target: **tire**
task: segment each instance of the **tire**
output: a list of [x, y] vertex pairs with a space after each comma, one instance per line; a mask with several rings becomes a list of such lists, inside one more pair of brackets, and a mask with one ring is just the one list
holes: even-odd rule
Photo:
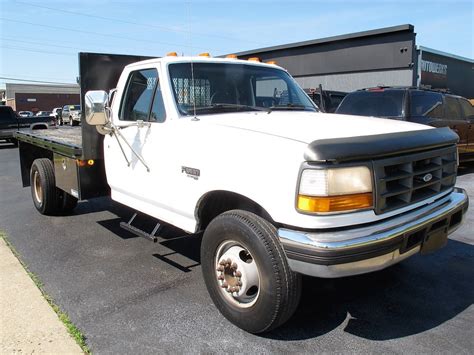
[[57, 213], [57, 189], [55, 185], [55, 180], [53, 163], [48, 158], [42, 158], [40, 159], [36, 159], [33, 163], [30, 172], [31, 192], [33, 201], [36, 208], [42, 215], [53, 215]]
[[68, 194], [62, 190], [56, 187], [55, 182], [54, 167], [52, 161], [46, 158], [41, 158], [34, 161], [30, 170], [31, 192], [33, 201], [36, 208], [42, 215], [51, 215], [68, 214], [77, 206], [78, 199]]
[[290, 270], [282, 247], [278, 239], [275, 227], [264, 219], [252, 213], [240, 210], [234, 210], [223, 213], [210, 222], [204, 233], [201, 248], [201, 261], [204, 280], [211, 298], [221, 313], [231, 322], [242, 329], [252, 333], [264, 333], [276, 328], [286, 322], [294, 313], [298, 305], [301, 294], [301, 275]]

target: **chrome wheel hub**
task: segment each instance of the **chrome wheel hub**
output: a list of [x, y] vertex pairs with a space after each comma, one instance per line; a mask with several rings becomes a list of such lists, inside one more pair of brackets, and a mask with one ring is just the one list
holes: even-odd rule
[[34, 174], [33, 182], [34, 184], [34, 189], [35, 197], [38, 203], [41, 204], [42, 202], [42, 195], [43, 195], [42, 191], [41, 182], [40, 180], [38, 171], [35, 171]]
[[217, 281], [220, 288], [226, 299], [235, 305], [244, 308], [252, 306], [258, 298], [260, 289], [260, 278], [257, 265], [254, 259], [248, 250], [237, 242], [231, 241], [226, 241], [219, 246], [215, 260]]

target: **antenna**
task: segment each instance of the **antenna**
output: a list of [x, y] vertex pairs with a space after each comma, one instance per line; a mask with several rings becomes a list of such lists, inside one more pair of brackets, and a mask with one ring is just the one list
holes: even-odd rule
[[[194, 72], [192, 55], [190, 58], [192, 86], [192, 90], [193, 110], [193, 119], [191, 119], [196, 121], [199, 120], [196, 116], [196, 100]], [[188, 30], [189, 36], [189, 44], [187, 45], [191, 46], [192, 44], [192, 37], [191, 20], [190, 15], [191, 11], [190, 6], [191, 8], [191, 4], [190, 2], [186, 2], [187, 10], [187, 16], [189, 31]]]

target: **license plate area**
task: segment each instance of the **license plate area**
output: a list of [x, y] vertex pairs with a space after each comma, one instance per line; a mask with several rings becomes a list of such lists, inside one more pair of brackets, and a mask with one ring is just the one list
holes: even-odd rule
[[448, 230], [448, 217], [433, 224], [427, 233], [422, 244], [421, 251], [420, 249], [421, 254], [426, 254], [434, 251], [439, 249], [443, 247], [447, 244]]
[[447, 244], [449, 225], [450, 227], [450, 216], [439, 220], [424, 228], [406, 233], [404, 237], [402, 245], [400, 249], [400, 255], [416, 247], [420, 246], [420, 250], [421, 254], [427, 254], [443, 247]]

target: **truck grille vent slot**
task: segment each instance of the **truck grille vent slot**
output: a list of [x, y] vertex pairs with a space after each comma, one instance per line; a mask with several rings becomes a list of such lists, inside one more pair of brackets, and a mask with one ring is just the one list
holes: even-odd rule
[[385, 159], [374, 161], [375, 182], [376, 196], [376, 204], [375, 213], [380, 214], [410, 205], [436, 195], [450, 189], [455, 185], [457, 169], [457, 157], [456, 146], [450, 147]]

